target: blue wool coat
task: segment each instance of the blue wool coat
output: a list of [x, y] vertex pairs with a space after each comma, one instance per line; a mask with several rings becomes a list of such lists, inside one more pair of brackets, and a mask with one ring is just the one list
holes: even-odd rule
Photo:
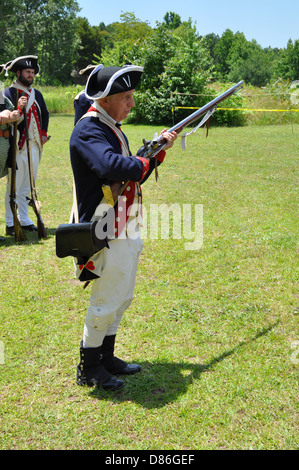
[[154, 169], [154, 161], [146, 162], [147, 166], [147, 171], [144, 170], [145, 163], [144, 159], [130, 155], [127, 158], [122, 155], [120, 143], [116, 135], [110, 127], [103, 123], [96, 117], [91, 116], [83, 119], [77, 123], [73, 130], [70, 140], [70, 156], [76, 189], [79, 217], [79, 222], [89, 222], [103, 197], [102, 185], [114, 182], [131, 181], [143, 183], [148, 177]]
[[75, 126], [79, 120], [88, 110], [92, 104], [93, 100], [88, 99], [85, 94], [83, 90], [82, 92], [77, 95], [74, 101], [74, 109], [75, 113], [74, 122]]

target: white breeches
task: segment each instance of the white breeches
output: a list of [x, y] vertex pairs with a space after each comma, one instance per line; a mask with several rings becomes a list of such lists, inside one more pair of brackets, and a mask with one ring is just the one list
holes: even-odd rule
[[[28, 200], [25, 198], [31, 194], [28, 163], [27, 150], [26, 142], [22, 150], [17, 152], [17, 156], [16, 161], [17, 161], [16, 182], [16, 203], [18, 207], [18, 217], [21, 225], [24, 226], [34, 224], [29, 217], [28, 210]], [[5, 221], [7, 226], [13, 226], [13, 215], [10, 206], [11, 180], [11, 168], [9, 171], [5, 197]], [[36, 181], [41, 154], [40, 148], [35, 141], [32, 141], [31, 146], [31, 151], [33, 170], [34, 180]]]
[[106, 335], [115, 335], [125, 310], [129, 307], [133, 299], [137, 269], [139, 257], [143, 248], [143, 242], [139, 236], [134, 239], [129, 237], [122, 239], [115, 239], [109, 243], [110, 249], [106, 248], [99, 253], [94, 263], [97, 267], [96, 272], [100, 274], [100, 278], [93, 281], [91, 290], [90, 303], [85, 320], [83, 339], [83, 347], [97, 347], [101, 345]]

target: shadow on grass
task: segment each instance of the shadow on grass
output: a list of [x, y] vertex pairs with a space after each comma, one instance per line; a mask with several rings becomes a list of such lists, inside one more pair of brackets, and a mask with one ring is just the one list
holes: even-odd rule
[[[5, 240], [1, 240], [0, 244], [1, 248], [3, 246], [8, 247], [14, 245], [18, 245], [20, 246], [25, 245], [40, 244], [45, 243], [46, 239], [41, 238], [40, 240], [37, 232], [24, 231], [25, 237], [26, 235], [26, 240], [22, 241], [17, 241], [14, 236], [5, 236]], [[49, 228], [45, 227], [47, 236], [47, 239], [49, 239], [55, 237], [56, 229], [57, 228]]]
[[208, 364], [197, 364], [185, 362], [177, 363], [170, 363], [156, 362], [152, 363], [146, 362], [138, 362], [142, 367], [142, 372], [132, 376], [126, 376], [122, 379], [125, 383], [124, 388], [114, 391], [106, 391], [96, 388], [89, 393], [94, 398], [119, 403], [128, 401], [137, 403], [148, 409], [162, 407], [172, 402], [176, 401], [177, 397], [185, 393], [190, 385], [200, 378], [201, 374], [208, 372], [216, 365], [234, 354], [242, 347], [256, 340], [273, 329], [279, 322], [276, 323], [260, 331], [252, 338], [239, 344], [233, 348], [215, 357]]

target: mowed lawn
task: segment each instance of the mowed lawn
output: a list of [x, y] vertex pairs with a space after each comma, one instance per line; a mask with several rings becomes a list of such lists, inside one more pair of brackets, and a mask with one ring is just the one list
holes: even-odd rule
[[[153, 214], [150, 209], [164, 207], [173, 219], [170, 208], [175, 206], [185, 228], [189, 220], [195, 238], [201, 230], [202, 242], [189, 249], [185, 231], [175, 238], [177, 227], [170, 227], [168, 238], [145, 227], [144, 249], [140, 261], [134, 301], [125, 316], [119, 330], [116, 353], [122, 358], [142, 365], [143, 373], [125, 379], [125, 388], [111, 393], [77, 386], [75, 378], [85, 314], [89, 303], [90, 286], [85, 289], [74, 277], [72, 259], [58, 259], [55, 254], [55, 229], [59, 224], [68, 222], [72, 203], [72, 177], [68, 147], [74, 116], [57, 114], [50, 118], [51, 141], [45, 146], [36, 187], [48, 236], [47, 240], [38, 240], [36, 234], [29, 234], [26, 242], [17, 243], [9, 236], [1, 243], [0, 354], [0, 449], [100, 449], [105, 450], [294, 449], [298, 447], [298, 400], [297, 387], [299, 351], [298, 312], [298, 181], [299, 125], [231, 128], [210, 127], [208, 139], [201, 130], [188, 139], [186, 151], [182, 151], [178, 140], [159, 170], [158, 184], [153, 176], [143, 186], [143, 200], [148, 223]], [[142, 145], [142, 138], [151, 139], [157, 127], [124, 125], [133, 153]], [[4, 207], [2, 203], [0, 234], [5, 234]], [[5, 182], [0, 180], [0, 196], [4, 202]], [[197, 224], [198, 213], [203, 214], [202, 225]], [[183, 217], [189, 207], [192, 218]]]

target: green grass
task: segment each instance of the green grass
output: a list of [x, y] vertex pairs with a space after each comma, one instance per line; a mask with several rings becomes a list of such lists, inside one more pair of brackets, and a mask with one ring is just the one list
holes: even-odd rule
[[[42, 216], [48, 232], [48, 240], [38, 241], [36, 234], [31, 234], [26, 242], [17, 244], [11, 237], [1, 244], [1, 322], [0, 339], [4, 347], [4, 364], [0, 364], [0, 449], [177, 449], [298, 449], [297, 402], [298, 355], [293, 346], [298, 339], [298, 259], [296, 253], [298, 226], [298, 125], [233, 128], [211, 128], [208, 139], [199, 131], [187, 140], [187, 149], [182, 153], [178, 141], [159, 170], [158, 185], [152, 177], [143, 187], [144, 203], [148, 213], [152, 204], [203, 204], [203, 246], [197, 251], [185, 250], [185, 239], [146, 239], [140, 262], [134, 301], [124, 318], [118, 333], [117, 354], [124, 359], [140, 363], [144, 369], [140, 375], [126, 378], [123, 390], [110, 393], [76, 386], [75, 371], [79, 358], [79, 348], [90, 290], [74, 279], [71, 259], [58, 259], [55, 255], [55, 229], [58, 224], [68, 222], [72, 201], [72, 175], [69, 161], [68, 144], [73, 125], [73, 115], [51, 115], [49, 132], [53, 137], [44, 150], [37, 182], [37, 194], [42, 203]], [[156, 129], [152, 126], [124, 126], [133, 152], [138, 149], [143, 138], [150, 139]], [[0, 195], [4, 201], [5, 182], [0, 180]], [[0, 233], [4, 234], [4, 205]]]
[[45, 100], [47, 104], [47, 107], [50, 113], [73, 113], [73, 101], [76, 95], [85, 87], [76, 85], [69, 86], [63, 86], [55, 87], [49, 86], [37, 87], [43, 94]]

